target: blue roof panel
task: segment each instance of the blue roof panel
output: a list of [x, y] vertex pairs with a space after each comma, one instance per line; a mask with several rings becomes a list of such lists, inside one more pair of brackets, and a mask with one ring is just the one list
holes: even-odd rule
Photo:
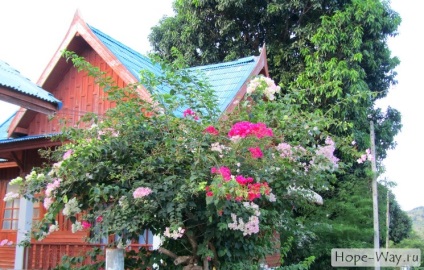
[[27, 95], [32, 96], [50, 103], [57, 104], [60, 109], [62, 102], [57, 99], [50, 93], [39, 86], [32, 82], [27, 78], [22, 76], [19, 71], [18, 71], [5, 62], [0, 59], [0, 86], [2, 86], [16, 91]]
[[0, 140], [7, 139], [8, 137], [8, 129], [13, 119], [17, 112], [15, 112], [7, 119], [2, 123], [0, 123]]
[[[218, 99], [219, 112], [224, 112], [236, 95], [239, 90], [248, 79], [256, 64], [256, 57], [251, 56], [233, 61], [224, 63], [201, 66], [189, 68], [190, 71], [194, 71], [193, 74], [200, 71], [208, 81], [208, 82], [212, 87]], [[139, 80], [140, 72], [141, 70], [146, 69], [157, 75], [161, 75], [161, 70], [159, 66], [153, 64], [148, 57], [144, 56], [95, 28], [91, 26], [89, 26], [94, 33], [135, 77]], [[170, 90], [166, 86], [162, 86], [161, 92], [167, 92]], [[180, 112], [174, 112], [179, 116]]]

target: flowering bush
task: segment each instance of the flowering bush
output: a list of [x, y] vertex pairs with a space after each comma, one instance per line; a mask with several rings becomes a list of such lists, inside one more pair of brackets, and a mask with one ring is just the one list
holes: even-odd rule
[[[336, 144], [330, 136], [318, 128], [310, 129], [307, 123], [292, 123], [283, 115], [287, 112], [284, 105], [274, 101], [280, 90], [270, 78], [256, 77], [248, 84], [248, 95], [226, 119], [218, 120], [212, 92], [202, 81], [183, 71], [172, 71], [159, 78], [145, 72], [142, 82], [153, 94], [155, 102], [149, 103], [137, 98], [132, 86], [122, 89], [110, 88], [109, 96], [118, 104], [100, 121], [94, 116], [84, 118], [89, 129], [66, 128], [63, 135], [69, 142], [52, 153], [53, 165], [30, 173], [24, 181], [15, 178], [11, 183], [21, 185], [21, 194], [29, 198], [34, 194], [42, 194], [33, 199], [42, 202], [47, 211], [40, 225], [34, 229], [34, 238], [41, 239], [58, 229], [57, 214], [61, 213], [72, 221], [72, 232], [84, 230], [92, 231], [88, 241], [95, 242], [112, 234], [118, 235], [115, 246], [124, 246], [147, 229], [162, 237], [161, 247], [156, 251], [149, 251], [143, 258], [143, 267], [150, 267], [155, 263], [165, 269], [169, 264], [213, 266], [229, 270], [243, 262], [255, 269], [267, 254], [275, 252], [276, 233], [291, 229], [287, 224], [294, 200], [297, 204], [310, 203], [310, 197], [293, 193], [292, 187], [318, 192], [326, 189], [340, 163], [335, 154]], [[157, 82], [165, 82], [173, 88], [173, 94], [158, 94]], [[249, 99], [252, 95], [263, 96], [255, 101], [255, 106], [251, 106]], [[176, 110], [182, 107], [183, 117], [175, 117]], [[73, 58], [77, 66], [81, 58]]]

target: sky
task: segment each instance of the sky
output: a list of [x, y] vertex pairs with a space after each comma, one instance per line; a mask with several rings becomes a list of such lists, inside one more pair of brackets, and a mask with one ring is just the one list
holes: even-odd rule
[[[8, 63], [26, 77], [36, 83], [39, 77], [58, 48], [66, 34], [77, 9], [86, 22], [141, 53], [147, 53], [150, 49], [148, 38], [151, 28], [156, 25], [163, 16], [173, 16], [172, 0], [139, 1], [127, 0], [114, 1], [108, 0], [18, 0], [14, 1], [0, 1], [0, 9], [3, 13], [0, 17], [0, 59]], [[421, 12], [424, 7], [424, 0], [392, 0], [391, 5], [394, 10], [398, 12], [402, 18], [402, 22], [398, 30], [399, 36], [387, 40], [393, 56], [398, 56], [402, 63], [396, 68], [398, 84], [391, 88], [388, 96], [377, 105], [383, 108], [390, 106], [401, 112], [403, 127], [401, 133], [396, 137], [397, 145], [396, 150], [390, 150], [384, 164], [387, 172], [379, 178], [389, 180], [396, 183], [393, 191], [399, 204], [403, 210], [407, 211], [420, 206], [424, 206], [424, 176], [420, 166], [422, 161], [419, 157], [424, 153], [424, 145], [421, 141], [420, 124], [424, 115], [424, 92], [421, 76], [424, 56], [421, 52], [422, 45], [421, 40], [422, 36], [419, 29], [424, 25], [424, 17]], [[7, 119], [18, 107], [0, 101], [0, 123]]]

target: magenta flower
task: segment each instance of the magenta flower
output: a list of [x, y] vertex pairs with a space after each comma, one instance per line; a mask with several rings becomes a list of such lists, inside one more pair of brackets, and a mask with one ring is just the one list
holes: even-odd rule
[[235, 177], [236, 181], [241, 185], [248, 185], [246, 184], [251, 183], [253, 182], [253, 178], [251, 177], [247, 177], [247, 178], [243, 176], [239, 175]]
[[233, 125], [231, 129], [228, 134], [229, 138], [238, 136], [239, 137], [244, 138], [248, 136], [254, 136], [258, 138], [259, 139], [265, 137], [272, 137], [273, 135], [272, 129], [268, 128], [267, 128], [265, 123], [253, 123], [246, 121], [242, 121]]
[[140, 198], [142, 198], [149, 195], [153, 191], [149, 188], [145, 187], [141, 187], [137, 188], [133, 193], [133, 196], [135, 199]]
[[231, 180], [231, 172], [229, 168], [224, 166], [223, 166], [219, 168], [218, 169], [214, 167], [211, 169], [211, 173], [216, 174], [220, 174], [223, 178], [223, 179], [227, 181]]
[[263, 157], [263, 153], [259, 147], [251, 147], [253, 148], [249, 148], [249, 150], [251, 153], [252, 158], [257, 159], [261, 158]]
[[199, 118], [194, 111], [189, 108], [187, 109], [183, 112], [183, 116], [184, 118], [190, 116], [192, 116], [194, 120], [197, 120], [195, 121], [199, 120]]
[[92, 226], [91, 225], [88, 221], [83, 220], [81, 223], [81, 224], [83, 228], [84, 229], [88, 229]]

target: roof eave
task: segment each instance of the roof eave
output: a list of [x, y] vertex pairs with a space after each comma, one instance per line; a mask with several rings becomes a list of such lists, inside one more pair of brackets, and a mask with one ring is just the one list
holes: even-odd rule
[[22, 93], [18, 92], [13, 89], [5, 87], [0, 86], [0, 100], [1, 100], [35, 111], [50, 115], [54, 114], [60, 108], [60, 104], [56, 104]]

